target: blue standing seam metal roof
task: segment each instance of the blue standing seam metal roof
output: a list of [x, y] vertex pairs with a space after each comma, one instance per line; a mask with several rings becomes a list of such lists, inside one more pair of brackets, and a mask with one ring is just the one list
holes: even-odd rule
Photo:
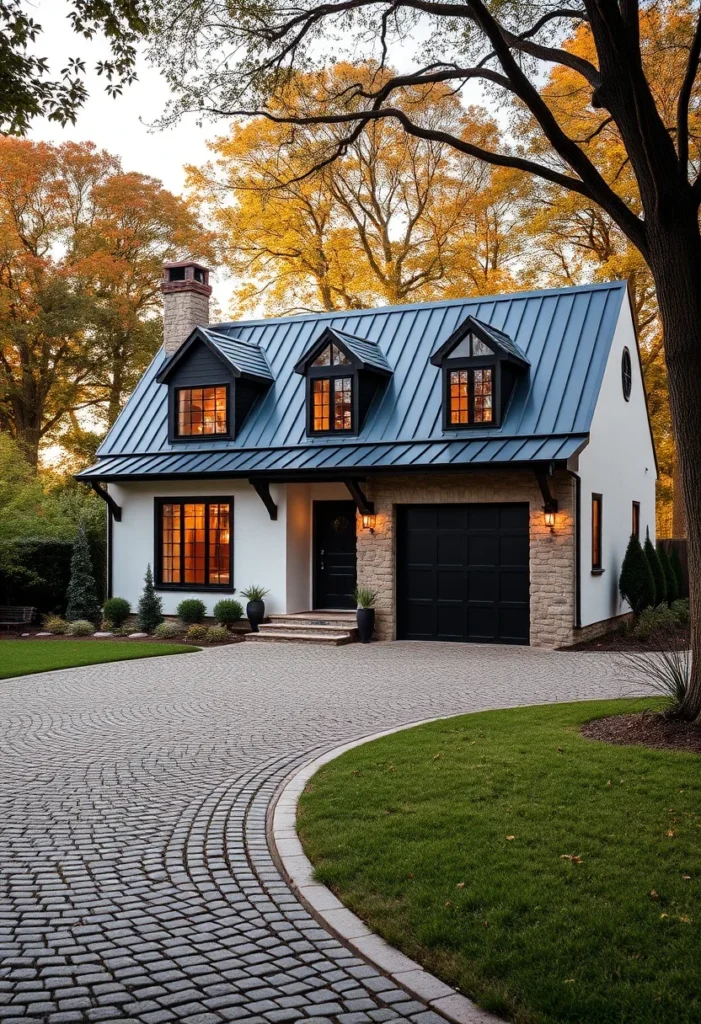
[[[268, 469], [356, 468], [393, 465], [388, 450], [393, 449], [397, 465], [425, 466], [562, 460], [586, 443], [617, 320], [626, 294], [626, 282], [611, 283], [357, 311], [316, 314], [217, 325], [205, 329], [222, 345], [228, 341], [260, 352], [271, 370], [273, 381], [252, 408], [236, 438], [179, 443], [168, 440], [167, 387], [155, 381], [166, 357], [159, 351], [99, 449], [97, 463], [79, 475], [91, 479], [135, 475], [167, 473], [234, 472], [237, 464], [253, 473]], [[430, 363], [430, 357], [469, 315], [509, 337], [531, 363], [517, 384], [500, 428], [443, 429], [441, 370]], [[368, 411], [359, 436], [306, 437], [305, 380], [293, 371], [295, 366], [328, 327], [376, 345], [393, 373], [379, 389]]]
[[528, 360], [524, 352], [520, 350], [513, 340], [505, 333], [496, 329], [491, 325], [478, 320], [474, 317], [472, 318], [495, 343], [495, 344], [528, 364]]

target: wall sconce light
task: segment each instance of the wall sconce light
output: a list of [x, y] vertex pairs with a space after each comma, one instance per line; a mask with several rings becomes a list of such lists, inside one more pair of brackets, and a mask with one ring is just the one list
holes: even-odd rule
[[362, 526], [364, 530], [368, 530], [372, 533], [374, 533], [375, 526], [376, 522], [376, 518], [375, 514], [362, 514]]
[[555, 512], [552, 510], [544, 509], [544, 517], [545, 525], [550, 528], [551, 532], [554, 532], [555, 526]]

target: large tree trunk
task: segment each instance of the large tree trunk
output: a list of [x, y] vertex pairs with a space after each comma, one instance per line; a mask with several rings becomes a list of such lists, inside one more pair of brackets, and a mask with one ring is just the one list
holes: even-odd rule
[[672, 487], [672, 530], [671, 537], [678, 539], [682, 539], [686, 537], [686, 517], [679, 461], [675, 443], [675, 449], [673, 466]]
[[656, 284], [661, 320], [664, 332], [672, 419], [678, 450], [678, 462], [686, 515], [688, 548], [692, 659], [691, 684], [681, 716], [690, 721], [701, 717], [701, 397], [699, 391], [701, 384], [701, 243], [694, 210], [693, 216], [687, 214], [672, 224], [667, 216], [664, 225], [648, 223], [650, 246], [648, 259]]

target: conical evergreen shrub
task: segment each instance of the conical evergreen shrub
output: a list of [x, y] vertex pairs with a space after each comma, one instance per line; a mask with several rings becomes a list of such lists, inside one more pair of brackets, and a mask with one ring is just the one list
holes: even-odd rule
[[664, 545], [660, 544], [657, 549], [658, 557], [665, 577], [667, 588], [667, 601], [669, 608], [679, 595], [676, 576], [672, 568], [668, 554]]
[[67, 602], [66, 617], [68, 621], [86, 620], [100, 626], [102, 615], [101, 607], [97, 595], [97, 587], [94, 575], [88, 540], [84, 526], [81, 524], [78, 529], [73, 548], [70, 579], [66, 595]]
[[631, 535], [622, 566], [619, 581], [619, 587], [622, 598], [628, 602], [636, 616], [647, 607], [653, 605], [655, 600], [655, 585], [651, 569], [639, 540], [635, 535]]
[[684, 591], [684, 579], [681, 561], [676, 547], [673, 547], [669, 558], [671, 566], [677, 581], [677, 596], [681, 597]]
[[649, 530], [647, 530], [644, 548], [644, 553], [650, 566], [654, 582], [655, 590], [655, 594], [654, 603], [655, 607], [667, 601], [667, 584], [663, 569], [656, 551], [649, 535]]
[[145, 576], [145, 586], [138, 604], [137, 619], [139, 629], [145, 632], [152, 632], [164, 619], [162, 611], [162, 600], [155, 592], [152, 570], [149, 563]]

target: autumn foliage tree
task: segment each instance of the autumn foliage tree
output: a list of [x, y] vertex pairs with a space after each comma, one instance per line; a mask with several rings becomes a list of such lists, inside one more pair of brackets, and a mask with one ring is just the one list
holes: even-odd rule
[[31, 465], [37, 465], [41, 443], [82, 432], [92, 410], [94, 423], [112, 420], [127, 391], [136, 381], [158, 344], [157, 295], [162, 261], [183, 254], [208, 255], [207, 236], [186, 205], [145, 175], [123, 173], [117, 158], [88, 144], [66, 143], [60, 146], [7, 138], [0, 140], [0, 427], [19, 443]]
[[[344, 148], [336, 160], [323, 164], [328, 151], [341, 144], [343, 133], [336, 125], [289, 126], [261, 118], [233, 126], [230, 134], [213, 142], [216, 163], [189, 170], [190, 197], [207, 205], [222, 235], [222, 256], [239, 284], [235, 298], [240, 311], [264, 305], [272, 312], [312, 309], [362, 308], [379, 302], [393, 304], [513, 287], [512, 272], [521, 253], [524, 233], [518, 210], [527, 186], [522, 176], [507, 170], [492, 170], [479, 161], [459, 157], [447, 143], [411, 138], [391, 121], [376, 122]], [[418, 120], [438, 131], [478, 136], [485, 144], [496, 137], [496, 126], [481, 108], [464, 108], [453, 92], [439, 85], [405, 89], [402, 98]], [[339, 63], [318, 73], [296, 76], [279, 100], [281, 112], [301, 104], [334, 106], [333, 98], [360, 80], [368, 84], [388, 79], [392, 72], [367, 64], [359, 66]], [[306, 173], [317, 163], [321, 165], [314, 174]]]

